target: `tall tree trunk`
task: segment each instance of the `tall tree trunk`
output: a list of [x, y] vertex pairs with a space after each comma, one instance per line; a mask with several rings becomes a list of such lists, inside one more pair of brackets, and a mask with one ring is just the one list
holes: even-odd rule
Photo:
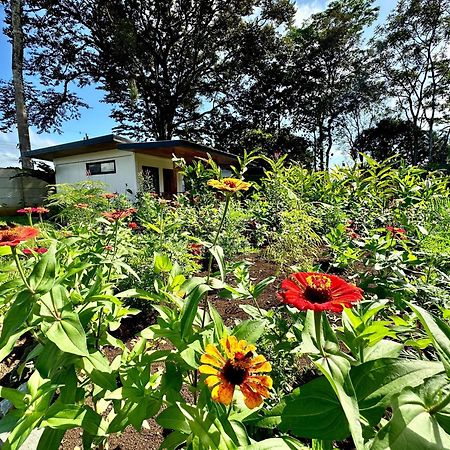
[[23, 77], [23, 62], [24, 48], [22, 22], [23, 7], [22, 0], [11, 0], [12, 30], [12, 71], [15, 101], [16, 117], [16, 122], [18, 134], [19, 146], [21, 156], [20, 159], [22, 168], [33, 168], [33, 163], [31, 158], [27, 157], [27, 152], [31, 151], [27, 111], [25, 103], [25, 97]]

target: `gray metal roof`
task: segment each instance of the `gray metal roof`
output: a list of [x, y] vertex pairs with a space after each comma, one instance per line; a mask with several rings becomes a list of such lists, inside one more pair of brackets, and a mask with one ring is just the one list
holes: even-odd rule
[[102, 148], [91, 148], [112, 143], [113, 147], [120, 150], [135, 152], [140, 150], [179, 147], [186, 147], [205, 152], [227, 156], [236, 159], [236, 155], [220, 150], [215, 149], [196, 143], [186, 140], [173, 140], [153, 141], [138, 143], [118, 135], [110, 134], [103, 136], [66, 143], [33, 150], [28, 153], [29, 157], [39, 159], [53, 161], [54, 158], [58, 157], [88, 153], [95, 151], [102, 151]]

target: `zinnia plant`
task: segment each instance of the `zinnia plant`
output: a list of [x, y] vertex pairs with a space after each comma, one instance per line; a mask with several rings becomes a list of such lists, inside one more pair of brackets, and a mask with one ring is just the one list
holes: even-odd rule
[[359, 302], [362, 298], [362, 290], [354, 285], [349, 283], [337, 276], [319, 273], [299, 272], [292, 274], [282, 282], [279, 297], [282, 302], [295, 307], [300, 310], [326, 311], [341, 312], [344, 307], [351, 307], [352, 303]]
[[234, 193], [243, 190], [247, 191], [251, 187], [251, 183], [246, 182], [239, 179], [231, 178], [224, 178], [220, 180], [209, 180], [207, 184], [211, 187], [229, 193]]
[[31, 226], [19, 226], [15, 227], [8, 227], [4, 229], [0, 230], [0, 246], [6, 246], [15, 247], [22, 242], [32, 239], [38, 236], [39, 230]]
[[127, 208], [129, 209], [122, 210], [118, 210], [110, 212], [105, 212], [101, 215], [111, 222], [117, 221], [125, 218], [128, 217], [137, 211], [135, 208]]
[[216, 346], [212, 344], [207, 344], [205, 353], [200, 357], [203, 364], [199, 368], [199, 372], [209, 376], [204, 380], [208, 387], [212, 389], [212, 400], [229, 406], [233, 398], [235, 387], [239, 387], [244, 397], [244, 402], [248, 408], [254, 408], [260, 406], [264, 399], [270, 396], [269, 390], [272, 386], [272, 380], [270, 376], [262, 374], [271, 372], [271, 366], [263, 355], [255, 355], [256, 346], [249, 344], [244, 340], [238, 341], [235, 336], [221, 338], [221, 344], [225, 354], [220, 353]]

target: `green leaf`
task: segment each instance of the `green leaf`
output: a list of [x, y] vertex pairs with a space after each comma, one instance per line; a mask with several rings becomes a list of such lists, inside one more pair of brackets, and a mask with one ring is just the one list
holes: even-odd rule
[[436, 350], [439, 354], [441, 360], [444, 366], [448, 376], [450, 376], [450, 327], [443, 321], [437, 318], [433, 318], [433, 316], [421, 307], [408, 303], [408, 304], [418, 317], [426, 331], [428, 336], [432, 341]]
[[234, 329], [232, 333], [237, 339], [241, 340], [245, 340], [251, 343], [256, 343], [263, 333], [268, 323], [264, 320], [254, 320], [251, 319], [240, 322]]
[[444, 371], [441, 363], [416, 360], [403, 360], [384, 358], [379, 360], [370, 361], [358, 366], [352, 368], [351, 373], [353, 384], [358, 400], [361, 415], [367, 419], [371, 425], [375, 426], [381, 418], [386, 408], [390, 403], [393, 396], [397, 394], [405, 387], [414, 387], [422, 383], [424, 379], [431, 377]]
[[158, 253], [154, 252], [154, 272], [157, 274], [162, 273], [160, 272], [166, 273], [170, 272], [173, 266], [168, 256]]
[[86, 414], [86, 410], [83, 405], [69, 404], [64, 404], [60, 402], [57, 402], [50, 407], [46, 413], [44, 419], [41, 424], [42, 427], [46, 427], [56, 429], [66, 430], [71, 428], [80, 427]]
[[27, 328], [19, 330], [19, 331], [2, 340], [0, 343], [0, 362], [4, 360], [11, 352], [15, 345], [18, 339], [24, 334], [31, 329], [31, 327], [27, 327]]
[[61, 319], [54, 322], [53, 323], [46, 333], [46, 337], [55, 344], [58, 348], [64, 352], [82, 356], [87, 356], [89, 355], [86, 342], [86, 336], [77, 314], [73, 312], [64, 311], [62, 314]]
[[121, 298], [137, 298], [146, 300], [153, 301], [161, 302], [161, 299], [157, 294], [151, 293], [142, 289], [137, 288], [135, 289], [129, 289], [120, 293], [116, 294], [116, 297]]
[[252, 291], [252, 294], [255, 299], [258, 299], [260, 295], [264, 292], [268, 285], [274, 282], [276, 278], [275, 276], [271, 276], [262, 280], [255, 285]]
[[364, 348], [363, 351], [364, 357], [364, 361], [369, 361], [378, 359], [383, 358], [397, 358], [400, 354], [403, 348], [403, 344], [393, 341], [383, 339], [373, 346]]
[[3, 246], [1, 247], [0, 248], [0, 256], [4, 256], [12, 254], [11, 247], [7, 246]]
[[64, 429], [58, 430], [60, 429], [54, 429], [48, 428], [44, 430], [44, 431], [40, 439], [36, 450], [58, 450], [65, 433]]
[[361, 450], [365, 447], [362, 435], [362, 429], [359, 417], [359, 410], [356, 396], [350, 376], [350, 364], [347, 359], [339, 355], [333, 355], [329, 354], [324, 357], [314, 361], [317, 366], [326, 377], [330, 383], [339, 400], [344, 411], [355, 446], [357, 450]]
[[8, 400], [9, 401], [13, 404], [15, 408], [19, 409], [23, 409], [25, 406], [24, 400], [25, 394], [15, 389], [0, 386], [0, 398], [3, 398]]
[[181, 315], [181, 335], [183, 339], [190, 335], [192, 332], [192, 325], [194, 321], [196, 315], [198, 311], [199, 304], [201, 300], [207, 291], [211, 290], [211, 288], [205, 284], [200, 284], [189, 294], [185, 302]]
[[345, 416], [341, 405], [328, 380], [324, 377], [320, 377], [313, 380], [300, 388], [294, 390], [293, 393], [286, 397], [286, 405], [281, 414], [281, 422], [279, 426], [282, 431], [289, 431], [297, 436], [311, 439], [342, 440], [348, 437], [350, 433], [347, 420]]
[[37, 293], [44, 293], [49, 291], [55, 283], [56, 277], [56, 259], [55, 255], [56, 249], [55, 245], [52, 245], [35, 266], [29, 277], [28, 282], [32, 290]]
[[270, 438], [253, 444], [245, 447], [245, 450], [307, 450], [311, 449], [293, 438], [289, 437], [281, 437], [279, 438]]
[[4, 343], [6, 343], [11, 335], [17, 333], [17, 331], [26, 326], [26, 323], [37, 298], [27, 290], [19, 293], [7, 312], [4, 318], [0, 342], [0, 347], [3, 347]]
[[221, 276], [222, 283], [223, 281], [224, 283], [226, 274], [225, 270], [224, 253], [222, 247], [218, 245], [216, 245], [209, 248], [210, 253], [212, 254], [216, 261], [218, 265]]
[[[408, 388], [402, 391], [400, 395], [394, 398], [392, 405], [392, 418], [387, 425], [380, 430], [374, 439], [371, 450], [440, 450], [450, 448], [450, 436], [444, 429], [439, 421], [439, 415], [432, 411], [435, 403], [439, 402], [441, 389], [448, 386], [448, 379], [444, 379], [444, 386], [432, 378], [427, 380], [425, 384], [413, 390]], [[445, 392], [448, 394], [448, 387]]]
[[191, 432], [189, 425], [186, 418], [177, 405], [172, 405], [174, 406], [170, 406], [160, 413], [156, 419], [156, 422], [161, 426], [166, 429], [173, 430], [177, 430], [186, 434], [189, 435]]
[[208, 301], [209, 312], [214, 324], [215, 339], [217, 342], [226, 334], [227, 330], [223, 322], [222, 318], [215, 307], [209, 302]]
[[187, 436], [186, 434], [181, 432], [177, 430], [175, 430], [166, 437], [160, 446], [161, 449], [171, 450], [175, 450], [180, 447], [180, 445], [186, 442]]

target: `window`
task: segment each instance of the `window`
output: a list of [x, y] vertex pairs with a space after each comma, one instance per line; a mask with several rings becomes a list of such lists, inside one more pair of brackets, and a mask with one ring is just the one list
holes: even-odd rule
[[116, 173], [116, 168], [114, 159], [110, 161], [103, 161], [90, 163], [86, 163], [86, 172], [87, 176], [93, 175], [106, 174]]

